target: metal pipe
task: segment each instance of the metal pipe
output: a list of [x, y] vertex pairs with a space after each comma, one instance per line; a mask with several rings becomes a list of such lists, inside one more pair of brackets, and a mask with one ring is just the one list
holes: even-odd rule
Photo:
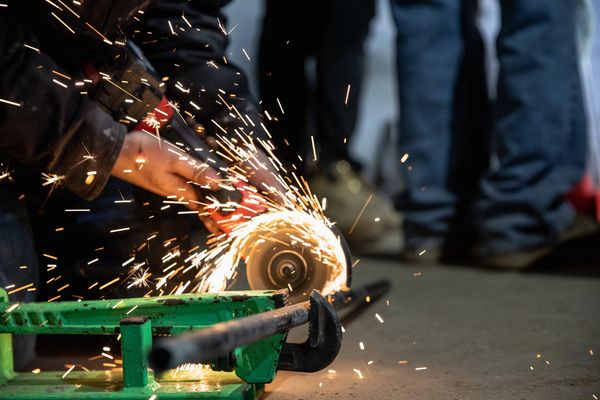
[[390, 282], [387, 280], [381, 280], [353, 289], [335, 292], [327, 296], [328, 301], [333, 305], [336, 310], [340, 310], [351, 305], [375, 300], [381, 296], [389, 290], [391, 286]]
[[296, 304], [234, 320], [226, 321], [198, 331], [183, 334], [158, 341], [150, 354], [149, 363], [152, 368], [161, 371], [173, 368], [185, 363], [209, 363], [216, 358], [224, 356], [238, 347], [250, 344], [279, 333], [287, 332], [292, 328], [302, 325], [308, 322], [309, 317], [310, 301]]
[[[309, 321], [310, 301], [300, 303], [234, 320], [219, 323], [210, 327], [157, 341], [149, 357], [150, 366], [157, 371], [162, 371], [173, 368], [185, 363], [209, 363], [218, 358], [227, 355], [236, 348], [253, 343], [276, 334], [286, 332]], [[369, 297], [374, 300], [390, 289], [390, 281], [379, 281], [351, 290], [333, 293], [327, 298], [337, 311], [352, 304], [363, 303]]]

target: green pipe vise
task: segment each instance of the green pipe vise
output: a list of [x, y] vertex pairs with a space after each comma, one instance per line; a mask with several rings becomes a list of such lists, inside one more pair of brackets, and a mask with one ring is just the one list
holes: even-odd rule
[[[7, 293], [0, 288], [0, 399], [20, 400], [81, 399], [163, 400], [178, 399], [233, 399], [248, 400], [257, 398], [263, 392], [264, 384], [274, 380], [280, 355], [287, 333], [279, 333], [251, 344], [237, 348], [231, 354], [211, 361], [211, 369], [199, 368], [193, 372], [171, 371], [157, 378], [148, 367], [148, 354], [151, 349], [154, 335], [174, 335], [207, 327], [221, 322], [244, 317], [284, 307], [286, 291], [260, 291], [228, 292], [213, 294], [193, 294], [163, 297], [45, 303], [9, 303]], [[19, 334], [87, 334], [120, 335], [123, 371], [73, 371], [68, 374], [61, 371], [35, 373], [29, 372], [15, 372], [13, 366], [12, 335]]]

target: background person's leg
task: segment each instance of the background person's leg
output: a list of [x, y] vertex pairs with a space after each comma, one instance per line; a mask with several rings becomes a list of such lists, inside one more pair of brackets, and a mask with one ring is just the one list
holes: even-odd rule
[[399, 228], [400, 218], [389, 199], [360, 174], [361, 166], [351, 156], [348, 150], [355, 132], [365, 64], [365, 42], [369, 33], [370, 23], [375, 13], [375, 0], [332, 0], [324, 14], [327, 18], [323, 26], [323, 31], [317, 42], [316, 65], [316, 100], [314, 114], [316, 118], [316, 129], [315, 142], [318, 154], [309, 177], [311, 189], [318, 197], [327, 198], [329, 206], [326, 213], [346, 235], [353, 249], [360, 251], [371, 251], [373, 243], [382, 241], [393, 230]]
[[489, 135], [491, 116], [491, 109], [487, 89], [484, 47], [483, 41], [476, 23], [479, 10], [479, 0], [462, 1], [462, 37], [464, 48], [454, 100], [451, 148], [448, 171], [448, 190], [456, 195], [456, 214], [452, 222], [446, 245], [449, 258], [464, 256], [475, 239], [475, 232], [471, 216], [473, 203], [477, 199], [479, 192], [478, 184], [489, 163]]
[[364, 71], [364, 46], [369, 30], [369, 25], [375, 14], [375, 0], [335, 0], [331, 6], [331, 12], [322, 36], [319, 40], [317, 54], [317, 96], [316, 107], [318, 144], [320, 148], [319, 163], [325, 164], [339, 160], [349, 160], [348, 146], [355, 129]]
[[264, 121], [273, 136], [273, 141], [277, 148], [277, 155], [284, 164], [288, 165], [293, 163], [299, 167], [303, 164], [298, 160], [298, 155], [304, 157], [309, 147], [306, 138], [307, 99], [308, 93], [305, 63], [309, 53], [314, 47], [315, 37], [320, 27], [320, 18], [312, 18], [313, 11], [318, 10], [313, 1], [309, 2], [282, 2], [278, 0], [268, 0], [265, 4], [266, 8], [260, 40], [259, 61], [258, 69], [262, 106], [277, 121], [266, 119]]
[[574, 212], [565, 200], [565, 195], [579, 180], [584, 170], [586, 137], [585, 126], [574, 36], [574, 6], [571, 0], [503, 0], [502, 5], [502, 26], [497, 43], [497, 51], [500, 64], [497, 99], [492, 137], [493, 164], [481, 183], [482, 198], [477, 208], [477, 218], [480, 223], [482, 245], [479, 250], [482, 255], [511, 253], [548, 244], [571, 225]]
[[400, 166], [405, 188], [396, 199], [396, 205], [404, 214], [404, 228], [407, 252], [415, 251], [420, 254], [421, 249], [438, 249], [442, 246], [457, 211], [458, 197], [452, 190], [457, 186], [452, 178], [455, 172], [450, 169], [457, 159], [452, 155], [462, 152], [461, 147], [473, 145], [467, 140], [458, 143], [455, 139], [456, 123], [457, 89], [460, 81], [464, 81], [468, 76], [461, 77], [461, 68], [466, 53], [463, 26], [465, 8], [463, 2], [440, 0], [423, 2], [392, 0], [392, 11], [398, 31], [397, 46], [397, 72], [400, 108], [399, 153], [408, 155], [406, 162]]

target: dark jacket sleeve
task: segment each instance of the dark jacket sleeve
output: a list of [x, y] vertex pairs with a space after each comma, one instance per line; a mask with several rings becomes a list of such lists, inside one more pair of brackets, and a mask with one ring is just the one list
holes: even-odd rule
[[[229, 41], [226, 29], [226, 20], [220, 9], [229, 1], [193, 0], [189, 1], [163, 0], [147, 11], [142, 21], [142, 27], [136, 26], [135, 42], [140, 44], [145, 54], [161, 75], [169, 77], [167, 96], [177, 101], [183, 110], [187, 110], [196, 116], [197, 120], [205, 126], [208, 132], [224, 133], [211, 120], [215, 121], [230, 133], [237, 127], [242, 127], [246, 133], [252, 132], [256, 135], [265, 136], [260, 126], [261, 118], [257, 104], [250, 93], [248, 82], [244, 73], [236, 66], [226, 59], [226, 51]], [[190, 91], [186, 93], [174, 87], [177, 82]], [[227, 107], [234, 106], [238, 112]], [[191, 100], [197, 107], [190, 105]]]
[[[84, 95], [80, 94], [81, 88], [74, 85], [74, 79], [69, 80], [54, 73], [59, 67], [41, 50], [34, 34], [15, 18], [10, 18], [9, 14], [0, 12], [0, 100], [0, 144], [0, 150], [14, 159], [38, 170], [62, 176], [62, 184], [68, 189], [85, 199], [90, 200], [99, 195], [110, 175], [113, 166], [120, 151], [126, 131], [125, 127], [117, 123]], [[87, 173], [96, 171], [93, 180]]]

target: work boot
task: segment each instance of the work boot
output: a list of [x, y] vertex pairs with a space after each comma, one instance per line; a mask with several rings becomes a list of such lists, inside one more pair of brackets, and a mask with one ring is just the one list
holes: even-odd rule
[[484, 254], [481, 248], [475, 248], [474, 252], [475, 256], [475, 263], [480, 266], [497, 269], [514, 270], [522, 270], [532, 266], [542, 259], [551, 258], [555, 249], [568, 243], [574, 241], [596, 234], [600, 231], [600, 224], [594, 219], [588, 216], [578, 214], [571, 225], [566, 230], [559, 234], [553, 243], [508, 254]]
[[349, 162], [341, 160], [330, 164], [313, 175], [309, 180], [309, 185], [313, 193], [320, 198], [326, 198], [326, 206], [325, 213], [331, 220], [335, 222], [350, 244], [362, 244], [376, 240], [390, 230], [399, 227], [401, 220], [400, 215], [393, 207], [391, 201], [377, 189], [360, 176], [358, 172], [353, 169]]

